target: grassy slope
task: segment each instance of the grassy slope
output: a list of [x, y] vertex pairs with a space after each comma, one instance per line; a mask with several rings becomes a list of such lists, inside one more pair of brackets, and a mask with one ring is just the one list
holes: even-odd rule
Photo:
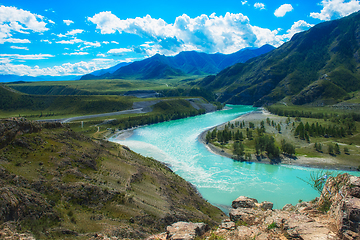
[[100, 80], [89, 80], [67, 81], [41, 82], [12, 83], [8, 83], [7, 86], [8, 86], [22, 92], [30, 94], [49, 95], [115, 95], [134, 90], [166, 90], [183, 84], [190, 81], [197, 81], [203, 76], [187, 76], [185, 77], [177, 77], [169, 79], [143, 80], [106, 79]]
[[113, 96], [55, 96], [29, 95], [9, 90], [9, 88], [5, 88], [0, 85], [0, 117], [4, 118], [4, 117], [37, 115], [40, 116], [41, 114], [45, 115], [58, 116], [75, 114], [79, 115], [84, 114], [93, 114], [107, 112], [111, 112], [129, 109], [131, 109], [133, 101], [133, 97]]
[[[2, 135], [13, 136], [6, 139], [1, 138], [0, 159], [1, 187], [2, 194], [10, 196], [19, 205], [11, 205], [7, 198], [0, 198], [0, 204], [2, 211], [1, 223], [11, 219], [18, 221], [22, 230], [31, 230], [39, 239], [58, 238], [67, 238], [86, 239], [94, 233], [100, 232], [121, 238], [142, 238], [151, 233], [165, 230], [165, 226], [179, 220], [190, 221], [203, 221], [213, 224], [218, 223], [222, 215], [220, 211], [198, 196], [192, 186], [171, 171], [167, 167], [153, 159], [143, 157], [120, 145], [102, 141], [95, 141], [78, 134], [67, 128], [54, 128], [50, 125], [46, 128], [37, 124], [29, 124], [23, 120], [15, 121], [1, 121]], [[15, 136], [12, 132], [21, 133]], [[36, 132], [40, 127], [42, 131]], [[36, 206], [31, 205], [35, 202]]]

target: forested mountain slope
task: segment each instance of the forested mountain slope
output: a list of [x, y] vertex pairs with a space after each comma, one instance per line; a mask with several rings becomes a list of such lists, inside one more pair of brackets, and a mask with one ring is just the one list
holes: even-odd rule
[[268, 53], [243, 63], [236, 64], [222, 71], [215, 76], [209, 76], [200, 82], [199, 86], [219, 92], [219, 101], [237, 104], [253, 104], [257, 106], [276, 102], [290, 95], [294, 104], [316, 103], [321, 104], [332, 103], [347, 97], [348, 93], [360, 89], [360, 75], [359, 71], [360, 61], [359, 57], [360, 35], [360, 13], [358, 12], [344, 18], [319, 24], [304, 32], [294, 35], [292, 39], [278, 48]]

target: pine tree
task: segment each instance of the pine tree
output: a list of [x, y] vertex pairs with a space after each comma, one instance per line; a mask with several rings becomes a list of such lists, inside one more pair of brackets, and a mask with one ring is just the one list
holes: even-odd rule
[[233, 147], [233, 154], [237, 156], [238, 159], [244, 155], [244, 145], [240, 142], [234, 142]]
[[244, 137], [242, 132], [241, 131], [239, 137], [241, 142], [242, 140], [243, 142]]
[[310, 143], [310, 139], [308, 134], [305, 130], [304, 138], [305, 136], [306, 141]]
[[340, 149], [338, 144], [336, 143], [334, 146], [334, 150], [335, 154], [340, 154]]
[[208, 144], [211, 140], [211, 134], [209, 130], [206, 135], [206, 141]]
[[331, 144], [328, 144], [328, 153], [331, 155], [335, 154], [334, 153], [334, 148], [333, 144], [329, 143]]

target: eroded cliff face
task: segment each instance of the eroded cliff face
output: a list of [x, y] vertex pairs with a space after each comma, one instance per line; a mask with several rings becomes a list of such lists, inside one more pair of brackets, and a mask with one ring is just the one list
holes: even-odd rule
[[272, 209], [272, 203], [268, 202], [259, 203], [256, 199], [241, 196], [232, 203], [233, 208], [229, 213], [230, 218], [223, 220], [222, 224], [215, 230], [207, 231], [204, 235], [203, 233], [207, 226], [199, 225], [194, 225], [190, 223], [177, 223], [168, 227], [167, 232], [154, 236], [148, 239], [194, 239], [196, 235], [198, 239], [308, 239], [360, 239], [360, 228], [359, 224], [360, 220], [360, 178], [347, 174], [343, 174], [336, 177], [329, 177], [324, 186], [321, 196], [310, 202], [302, 202], [294, 206], [290, 204], [285, 205], [282, 209]]

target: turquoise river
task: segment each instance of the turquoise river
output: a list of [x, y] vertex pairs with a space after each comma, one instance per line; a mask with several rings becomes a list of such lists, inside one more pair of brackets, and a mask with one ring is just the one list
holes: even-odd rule
[[124, 140], [120, 140], [116, 135], [109, 140], [127, 146], [134, 151], [148, 157], [152, 157], [169, 165], [173, 171], [194, 185], [206, 200], [219, 207], [226, 212], [232, 201], [242, 195], [255, 198], [259, 201], [270, 201], [274, 203], [274, 208], [281, 208], [287, 203], [296, 204], [301, 200], [308, 201], [318, 196], [317, 192], [299, 178], [307, 179], [312, 171], [320, 171], [316, 169], [286, 165], [272, 165], [257, 163], [236, 162], [228, 158], [216, 155], [208, 151], [204, 145], [198, 141], [198, 137], [203, 131], [220, 124], [234, 119], [243, 114], [256, 110], [252, 106], [228, 105], [229, 109], [219, 111], [193, 117], [156, 124], [135, 129], [132, 135]]

